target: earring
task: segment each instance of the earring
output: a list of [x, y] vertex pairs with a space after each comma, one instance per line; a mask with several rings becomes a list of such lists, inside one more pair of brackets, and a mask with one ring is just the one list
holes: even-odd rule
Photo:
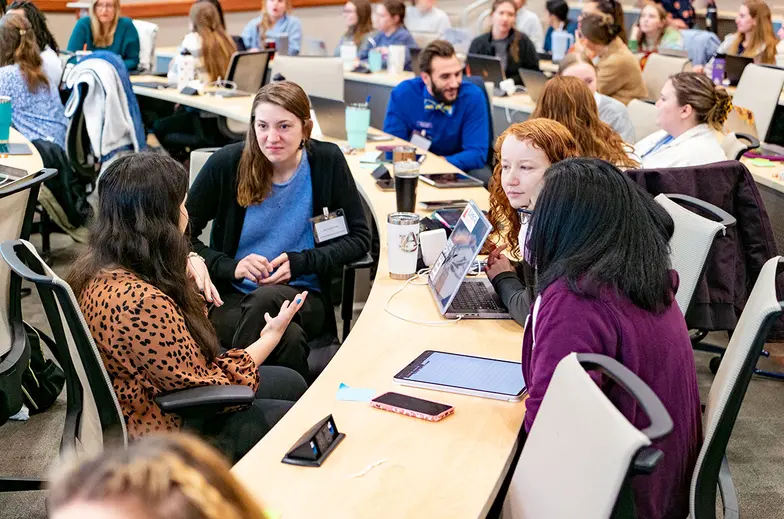
[[300, 144], [298, 148], [300, 150], [304, 148], [305, 144], [305, 140], [303, 139]]

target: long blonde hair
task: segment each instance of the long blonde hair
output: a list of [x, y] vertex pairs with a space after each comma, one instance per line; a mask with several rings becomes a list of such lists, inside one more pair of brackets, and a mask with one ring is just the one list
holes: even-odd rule
[[267, 517], [258, 504], [230, 472], [230, 467], [218, 452], [200, 440], [184, 433], [148, 435], [132, 443], [126, 448], [108, 449], [95, 457], [68, 464], [55, 475], [47, 500], [51, 512], [75, 502], [131, 501], [145, 512], [145, 517], [156, 519], [263, 519]]
[[[258, 26], [259, 38], [260, 44], [264, 45], [263, 44], [266, 37], [267, 31], [273, 27], [274, 23], [268, 13], [267, 13], [265, 8], [266, 4], [266, 0], [262, 0], [261, 20]], [[289, 14], [292, 9], [292, 5], [291, 0], [285, 0], [286, 8], [285, 14]]]
[[599, 119], [597, 104], [593, 94], [583, 81], [574, 77], [556, 76], [547, 82], [531, 118], [545, 117], [560, 122], [571, 132], [577, 142], [580, 156], [597, 158], [608, 161], [618, 167], [639, 167], [638, 163], [626, 154], [632, 150], [611, 127]]
[[112, 0], [114, 4], [114, 15], [108, 29], [104, 31], [103, 27], [98, 19], [95, 11], [95, 7], [99, 0], [95, 0], [90, 5], [89, 12], [93, 42], [96, 47], [108, 47], [112, 45], [117, 27], [120, 14], [120, 0]]
[[568, 129], [561, 124], [553, 120], [542, 118], [538, 119], [530, 119], [524, 122], [512, 124], [498, 137], [494, 145], [495, 163], [493, 174], [493, 180], [490, 184], [490, 204], [489, 219], [494, 227], [489, 239], [494, 243], [499, 244], [504, 241], [508, 244], [510, 253], [520, 258], [519, 237], [521, 222], [516, 209], [511, 205], [503, 189], [501, 178], [502, 168], [501, 149], [506, 137], [514, 138], [520, 141], [528, 141], [535, 147], [543, 151], [550, 163], [554, 164], [562, 160], [578, 156], [578, 146]]
[[310, 116], [310, 104], [308, 96], [300, 86], [291, 81], [278, 81], [267, 84], [260, 89], [253, 100], [250, 124], [246, 134], [245, 143], [238, 168], [237, 181], [237, 201], [240, 206], [245, 207], [260, 203], [268, 196], [272, 188], [272, 165], [260, 149], [256, 134], [256, 124], [255, 115], [257, 107], [263, 103], [270, 103], [281, 107], [294, 115], [301, 122], [303, 134], [302, 149], [307, 144], [313, 126]]
[[213, 4], [206, 2], [196, 2], [191, 7], [189, 17], [194, 28], [201, 38], [202, 42], [201, 56], [204, 67], [211, 81], [215, 81], [220, 77], [224, 77], [232, 54], [236, 51], [236, 46], [221, 24], [219, 13]]
[[[745, 5], [748, 9], [750, 14], [756, 23], [755, 27], [752, 33], [751, 44], [749, 47], [744, 49], [743, 56], [750, 57], [756, 57], [761, 54], [760, 63], [775, 64], [776, 48], [778, 41], [773, 32], [771, 9], [764, 1], [758, 0], [745, 0], [742, 5]], [[738, 55], [740, 46], [744, 40], [744, 34], [737, 32], [736, 37], [732, 42], [729, 48], [729, 53]]]

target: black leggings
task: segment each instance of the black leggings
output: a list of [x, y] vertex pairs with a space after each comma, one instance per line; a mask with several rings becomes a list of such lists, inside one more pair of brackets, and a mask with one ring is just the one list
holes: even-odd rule
[[155, 121], [153, 128], [156, 137], [165, 150], [175, 159], [182, 162], [189, 158], [190, 151], [200, 148], [222, 146], [229, 143], [229, 139], [222, 135], [218, 127], [217, 118], [202, 118], [199, 112], [180, 107], [171, 115]]
[[[263, 285], [247, 295], [236, 291], [223, 294], [224, 305], [211, 309], [210, 317], [223, 347], [244, 349], [258, 339], [266, 322], [264, 318], [265, 312], [276, 317], [283, 302], [287, 300], [291, 300], [304, 289], [287, 285]], [[322, 335], [325, 327], [326, 307], [319, 292], [310, 291], [302, 307], [287, 328], [278, 344], [265, 361], [264, 365], [284, 366], [293, 369], [307, 379], [309, 378], [308, 357], [309, 351], [308, 342]]]
[[260, 366], [259, 370], [260, 382], [253, 405], [245, 410], [225, 414], [208, 420], [197, 431], [235, 463], [251, 449], [283, 416], [306, 391], [307, 385], [304, 379], [296, 372], [288, 368], [277, 366]]

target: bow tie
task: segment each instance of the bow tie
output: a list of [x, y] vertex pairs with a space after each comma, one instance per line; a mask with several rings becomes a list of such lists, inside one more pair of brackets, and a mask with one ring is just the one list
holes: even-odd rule
[[424, 108], [426, 111], [431, 110], [437, 110], [449, 116], [453, 115], [453, 105], [448, 105], [443, 103], [439, 103], [432, 99], [424, 99]]

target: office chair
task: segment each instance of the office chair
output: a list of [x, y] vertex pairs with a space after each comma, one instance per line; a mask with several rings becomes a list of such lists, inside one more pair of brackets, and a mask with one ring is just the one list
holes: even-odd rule
[[758, 148], [761, 145], [759, 139], [749, 134], [732, 132], [725, 135], [721, 145], [727, 159], [730, 160], [741, 160], [745, 153], [751, 150]]
[[[22, 283], [21, 278], [13, 273], [4, 264], [0, 264], [0, 426], [6, 423], [10, 417], [19, 412], [23, 404], [22, 377], [28, 365], [30, 357], [30, 347], [23, 324], [21, 311]], [[56, 170], [44, 169], [15, 182], [0, 187], [0, 235], [0, 240], [12, 240], [20, 238], [28, 238], [31, 232], [37, 197], [41, 184], [57, 174]], [[21, 490], [27, 487], [40, 488], [40, 482], [26, 478], [0, 477], [0, 492]]]
[[659, 99], [661, 91], [664, 85], [668, 80], [670, 76], [684, 71], [691, 70], [691, 66], [688, 58], [683, 57], [669, 56], [657, 53], [653, 53], [648, 56], [642, 73], [644, 82], [648, 92], [648, 99], [655, 102]]
[[784, 70], [766, 67], [750, 63], [744, 70], [733, 96], [733, 104], [750, 110], [754, 115], [757, 130], [756, 135], [762, 137], [768, 135], [768, 130], [784, 84]]
[[[652, 442], [669, 434], [673, 426], [672, 420], [661, 401], [645, 383], [627, 368], [614, 359], [602, 355], [572, 353], [560, 361], [553, 375], [514, 472], [501, 515], [505, 519], [586, 517], [634, 517], [635, 510], [629, 480], [634, 474], [651, 474], [662, 457], [661, 451], [651, 448]], [[650, 419], [650, 426], [640, 431], [622, 415], [586, 371], [599, 371], [628, 392]]]
[[[121, 409], [108, 374], [70, 286], [52, 271], [29, 242], [22, 240], [9, 240], [0, 244], [0, 254], [5, 262], [16, 275], [36, 285], [53, 335], [57, 356], [66, 375], [67, 401], [65, 424], [60, 449], [61, 453], [92, 454], [101, 451], [105, 445], [127, 446], [129, 438]], [[202, 386], [157, 395], [154, 399], [164, 412], [177, 414], [182, 417], [186, 426], [204, 421], [226, 409], [251, 405], [254, 399], [254, 391], [248, 386]], [[16, 490], [37, 490], [43, 482], [37, 481], [37, 486], [32, 484]]]
[[[670, 257], [673, 269], [679, 274], [679, 285], [676, 295], [676, 300], [683, 314], [686, 315], [696, 287], [704, 272], [707, 259], [715, 238], [719, 232], [726, 233], [726, 228], [734, 226], [736, 222], [735, 218], [719, 208], [713, 205], [690, 196], [671, 194], [659, 194], [654, 200], [667, 211], [674, 223], [674, 232], [670, 240]], [[715, 218], [718, 222], [707, 219], [683, 207], [676, 202], [691, 206]]]
[[765, 262], [730, 340], [709, 392], [703, 415], [704, 439], [692, 479], [690, 494], [690, 517], [694, 519], [714, 519], [716, 515], [716, 496], [717, 484], [721, 493], [724, 515], [726, 519], [739, 517], [738, 502], [726, 455], [726, 448], [756, 364], [774, 322], [781, 314], [784, 307], [777, 299], [775, 279], [783, 257], [777, 256]]
[[635, 138], [639, 141], [661, 129], [656, 121], [657, 110], [655, 106], [652, 102], [635, 99], [632, 99], [627, 106], [627, 108], [635, 133]]
[[234, 82], [238, 90], [254, 95], [263, 86], [264, 86], [270, 61], [275, 54], [275, 50], [261, 50], [257, 51], [247, 51], [235, 52], [231, 57], [227, 68], [226, 79]]
[[159, 28], [157, 24], [142, 20], [133, 19], [133, 24], [137, 31], [139, 39], [139, 57], [138, 72], [146, 73], [152, 71], [155, 60], [156, 41]]

